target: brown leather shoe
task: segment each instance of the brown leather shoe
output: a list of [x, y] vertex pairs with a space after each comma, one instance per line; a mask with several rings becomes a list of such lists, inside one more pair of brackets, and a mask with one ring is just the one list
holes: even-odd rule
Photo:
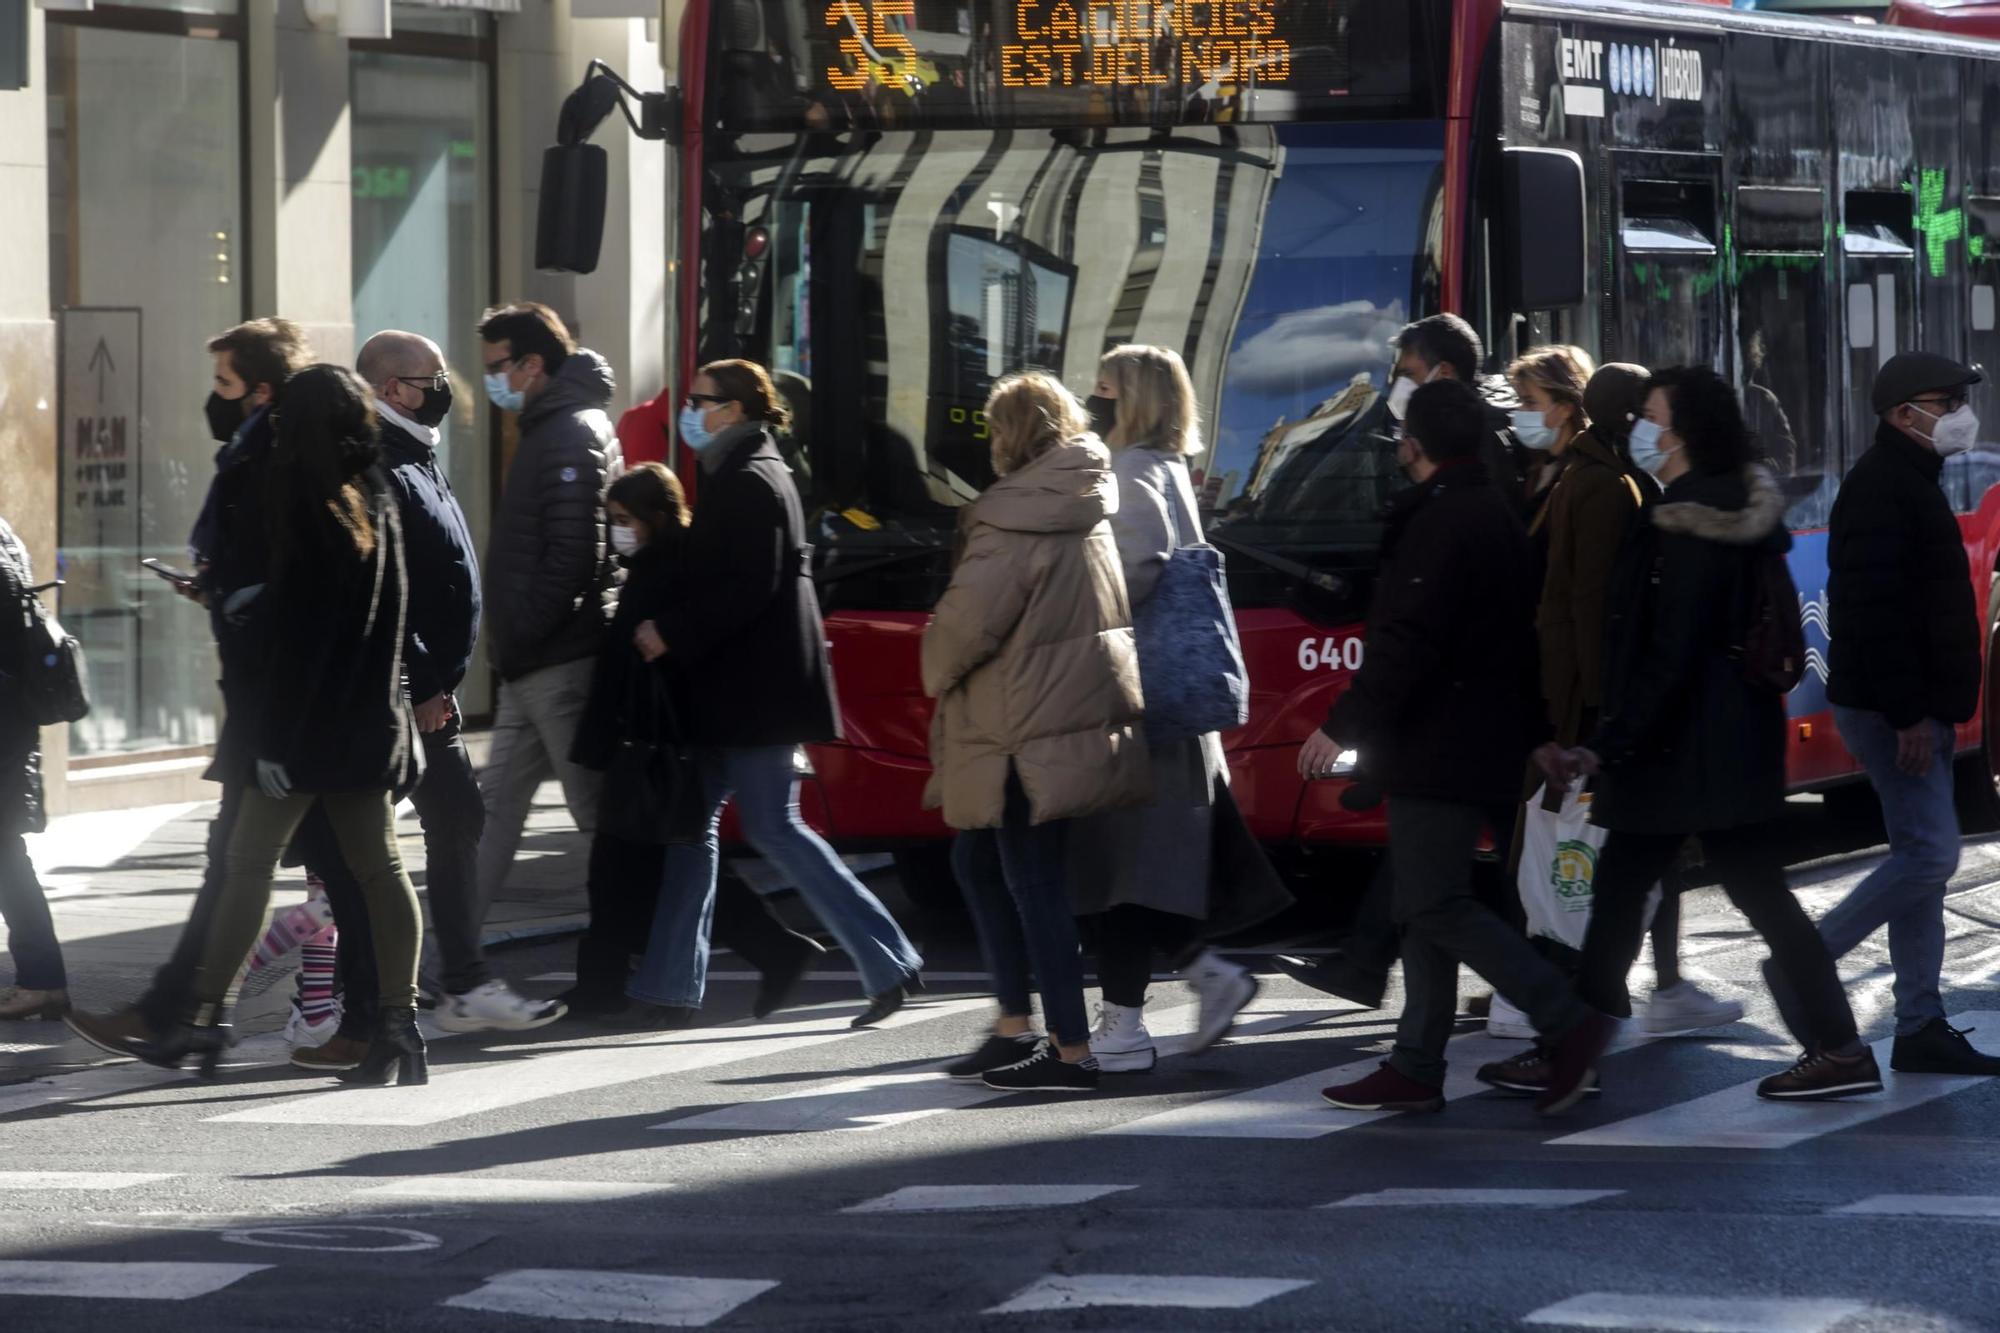
[[292, 1054], [290, 1062], [294, 1067], [315, 1072], [342, 1072], [358, 1068], [368, 1051], [368, 1042], [337, 1035], [319, 1046], [299, 1049]]
[[60, 1019], [69, 1009], [68, 992], [63, 989], [38, 990], [16, 987], [10, 987], [0, 991], [0, 1021], [15, 1021], [41, 1019], [49, 1020]]
[[156, 1040], [159, 1035], [144, 1017], [137, 1006], [127, 1006], [107, 1014], [90, 1014], [73, 1010], [64, 1016], [65, 1023], [78, 1037], [111, 1055], [138, 1059], [138, 1048]]

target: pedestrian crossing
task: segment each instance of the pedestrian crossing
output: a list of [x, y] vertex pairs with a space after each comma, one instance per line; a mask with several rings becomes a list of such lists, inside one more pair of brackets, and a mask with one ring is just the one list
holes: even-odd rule
[[[164, 1088], [183, 1098], [209, 1127], [272, 1125], [416, 1129], [450, 1126], [592, 1090], [642, 1084], [707, 1083], [712, 1091], [680, 1113], [669, 1100], [649, 1129], [666, 1140], [839, 1132], [879, 1136], [979, 1107], [1022, 1106], [1025, 1097], [946, 1077], [940, 1065], [966, 1046], [990, 1000], [958, 995], [910, 1005], [870, 1030], [850, 1028], [860, 1002], [824, 1003], [760, 1023], [748, 1021], [675, 1031], [559, 1037], [435, 1064], [429, 1084], [411, 1088], [342, 1087], [303, 1078], [298, 1093], [242, 1100], [184, 1074], [128, 1064], [100, 1066], [0, 1089], [0, 1116], [136, 1105]], [[1122, 1095], [1090, 1099], [1078, 1134], [1143, 1139], [1304, 1141], [1330, 1138], [1392, 1120], [1397, 1113], [1340, 1111], [1325, 1105], [1320, 1090], [1370, 1073], [1385, 1055], [1394, 1021], [1318, 995], [1276, 994], [1269, 988], [1242, 1012], [1229, 1040], [1205, 1058], [1239, 1074], [1269, 1066], [1242, 1050], [1281, 1040], [1289, 1052], [1318, 1041], [1350, 1058], [1245, 1088], [1220, 1078], [1216, 1091], [1184, 1085], [1156, 1097], [1145, 1075], [1105, 1075], [1105, 1088]], [[1766, 1042], [1672, 1043], [1710, 1066], [1742, 1071], [1726, 1083], [1662, 1105], [1631, 1106], [1624, 1070], [1641, 1072], [1654, 1038], [1635, 1034], [1623, 1039], [1601, 1065], [1606, 1095], [1583, 1104], [1590, 1120], [1612, 1106], [1628, 1113], [1580, 1128], [1525, 1119], [1536, 1142], [1559, 1154], [1581, 1148], [1780, 1151], [1917, 1110], [1982, 1086], [1984, 1078], [1888, 1075], [1885, 1093], [1830, 1103], [1769, 1103], [1755, 1097], [1756, 1082], [1779, 1068], [1786, 1048], [1773, 1033]], [[1449, 1104], [1499, 1096], [1475, 1077], [1480, 1066], [1523, 1049], [1474, 1029], [1452, 1038], [1444, 1094]], [[794, 1072], [765, 1095], [741, 1096], [736, 1089], [774, 1086], [753, 1077], [731, 1077], [728, 1100], [716, 1105], [710, 1071], [799, 1055], [826, 1046], [828, 1073]], [[887, 1034], [920, 1027], [937, 1029], [938, 1063], [912, 1068], [905, 1059], [860, 1075], [837, 1072], [876, 1064], [866, 1052]], [[1198, 1013], [1192, 1002], [1149, 1009], [1164, 1074], [1180, 1069]], [[232, 1067], [280, 1063], [285, 1049], [271, 1036], [238, 1047]], [[73, 1182], [43, 1188], [110, 1190], [151, 1182], [153, 1175], [106, 1172], [97, 1184]], [[1957, 1015], [1959, 1024], [2000, 1031], [1999, 1011]], [[0, 1172], [0, 1191], [31, 1188], [35, 1172]], [[1875, 1048], [1886, 1071], [1892, 1041], [1885, 1038]], [[1659, 1079], [1642, 1078], [1643, 1095], [1658, 1097]]]

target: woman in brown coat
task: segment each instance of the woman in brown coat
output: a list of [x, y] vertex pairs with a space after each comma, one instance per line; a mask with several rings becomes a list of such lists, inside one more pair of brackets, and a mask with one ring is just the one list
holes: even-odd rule
[[[1139, 728], [1142, 698], [1123, 571], [1109, 520], [1118, 497], [1107, 452], [1087, 431], [1083, 409], [1054, 377], [1032, 371], [997, 384], [986, 407], [997, 479], [975, 504], [964, 525], [965, 550], [923, 640], [922, 665], [925, 691], [938, 700], [930, 747], [935, 771], [927, 800], [954, 829], [995, 829], [1011, 905], [968, 885], [978, 931], [1002, 1012], [991, 1040], [951, 1072], [1003, 1090], [1093, 1090], [1098, 1083], [1083, 995], [1082, 967], [1064, 872], [1064, 836], [1069, 819], [1145, 802], [1150, 794], [1149, 766]], [[1028, 1016], [1026, 975], [1032, 962], [1051, 1038], [1024, 1058]]]

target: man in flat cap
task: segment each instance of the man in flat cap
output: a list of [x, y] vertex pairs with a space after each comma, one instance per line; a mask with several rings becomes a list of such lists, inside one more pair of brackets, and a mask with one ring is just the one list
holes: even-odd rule
[[1943, 908], [1946, 885], [1959, 863], [1960, 833], [1953, 801], [1954, 726], [1974, 716], [1981, 682], [1980, 623], [1960, 528], [1939, 482], [1945, 459], [1973, 447], [1980, 430], [1967, 398], [1979, 374], [1946, 358], [1921, 352], [1896, 355], [1880, 369], [1871, 399], [1879, 421], [1873, 445], [1847, 473], [1830, 521], [1828, 602], [1831, 643], [1828, 695], [1845, 745], [1864, 767], [1882, 805], [1890, 855], [1821, 921], [1819, 930], [1836, 959], [1886, 924], [1894, 979], [1896, 1031], [1891, 1067], [1899, 1073], [2000, 1074], [2000, 1059], [1980, 1053], [1946, 1019], [1939, 989], [1945, 942]]

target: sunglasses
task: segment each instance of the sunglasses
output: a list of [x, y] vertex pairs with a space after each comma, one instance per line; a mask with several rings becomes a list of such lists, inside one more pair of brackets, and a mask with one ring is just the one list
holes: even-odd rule
[[395, 377], [397, 381], [418, 388], [441, 392], [448, 387], [448, 378], [443, 372], [433, 376], [423, 377], [400, 376]]
[[718, 406], [734, 400], [721, 396], [690, 393], [684, 398], [687, 405], [703, 405]]

